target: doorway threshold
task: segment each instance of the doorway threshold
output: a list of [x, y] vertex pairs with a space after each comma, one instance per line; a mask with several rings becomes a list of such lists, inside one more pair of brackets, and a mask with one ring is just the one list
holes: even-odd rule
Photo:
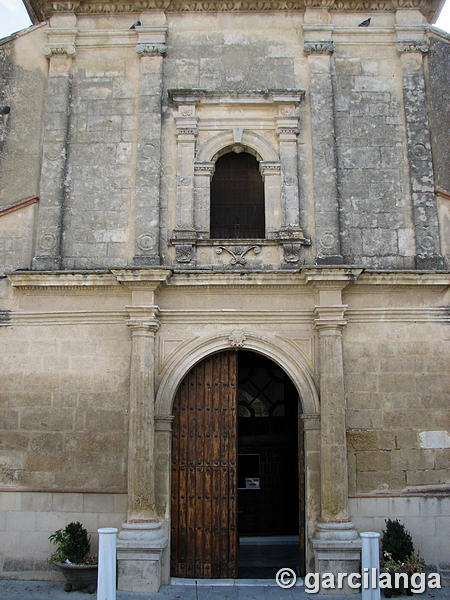
[[[274, 579], [202, 579], [180, 578], [170, 578], [170, 585], [196, 586], [201, 587], [222, 587], [226, 586], [243, 587], [278, 587], [278, 585]], [[304, 583], [302, 578], [298, 577], [294, 587], [303, 587]]]

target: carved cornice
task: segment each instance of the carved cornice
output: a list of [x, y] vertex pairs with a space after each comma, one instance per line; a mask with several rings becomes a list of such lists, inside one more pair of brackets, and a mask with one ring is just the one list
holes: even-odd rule
[[419, 52], [425, 54], [429, 52], [429, 48], [428, 44], [421, 41], [403, 41], [397, 43], [397, 51], [400, 53]]
[[308, 55], [313, 54], [333, 54], [335, 50], [335, 44], [331, 41], [318, 41], [314, 42], [306, 42], [303, 49], [304, 53]]
[[28, 7], [28, 11], [34, 22], [44, 20], [54, 13], [71, 11], [77, 14], [95, 14], [138, 13], [148, 10], [154, 10], [170, 12], [219, 12], [240, 11], [263, 12], [277, 10], [303, 10], [307, 8], [326, 8], [330, 10], [373, 11], [393, 11], [411, 8], [419, 10], [431, 21], [440, 7], [440, 0], [230, 0], [226, 2], [222, 0], [170, 0], [79, 0], [72, 1], [62, 0], [26, 0], [25, 3]]

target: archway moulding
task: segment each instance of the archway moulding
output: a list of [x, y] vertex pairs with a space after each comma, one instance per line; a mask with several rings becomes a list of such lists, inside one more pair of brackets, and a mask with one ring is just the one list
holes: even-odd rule
[[[201, 162], [213, 162], [228, 150], [231, 150], [236, 143], [235, 137], [231, 128], [230, 130], [222, 132], [208, 139], [199, 149], [196, 156], [196, 161]], [[261, 135], [250, 131], [244, 130], [239, 143], [244, 149], [249, 150], [253, 155], [256, 151], [256, 158], [260, 161], [268, 161], [275, 162], [279, 161], [279, 156], [272, 144]]]
[[[176, 392], [181, 381], [191, 368], [208, 356], [220, 351], [236, 349], [236, 345], [230, 339], [231, 330], [219, 335], [197, 338], [185, 346], [168, 363], [161, 374], [155, 405], [155, 419], [162, 418], [172, 415], [172, 407]], [[241, 347], [246, 350], [253, 351], [263, 355], [272, 360], [282, 368], [292, 380], [300, 396], [302, 404], [302, 412], [309, 414], [320, 414], [320, 406], [318, 392], [311, 372], [305, 361], [296, 348], [287, 340], [283, 340], [282, 344], [262, 336], [252, 334], [245, 330], [245, 342]]]

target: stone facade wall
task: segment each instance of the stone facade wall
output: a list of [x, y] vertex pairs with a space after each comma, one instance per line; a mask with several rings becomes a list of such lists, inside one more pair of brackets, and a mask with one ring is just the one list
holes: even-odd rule
[[68, 189], [63, 250], [65, 268], [92, 268], [127, 265], [132, 254], [131, 236], [133, 228], [134, 179], [137, 125], [138, 58], [133, 47], [124, 49], [80, 50], [74, 63], [73, 74], [69, 139]]
[[95, 554], [98, 550], [98, 539], [97, 528], [102, 527], [120, 527], [125, 518], [127, 498], [126, 494], [102, 493], [86, 493], [73, 491], [61, 492], [57, 491], [35, 492], [8, 491], [0, 490], [0, 533], [3, 551], [0, 555], [0, 571], [3, 579], [15, 579], [62, 580], [62, 574], [45, 562], [56, 547], [48, 541], [48, 536], [56, 530], [65, 527], [70, 521], [80, 521], [88, 531], [91, 538], [91, 551]]
[[[42, 121], [45, 104], [47, 61], [40, 50], [43, 46], [43, 26], [38, 26], [30, 32], [0, 41], [0, 108], [9, 107], [9, 112], [5, 115], [0, 114], [0, 207], [28, 197], [38, 195], [40, 170]], [[22, 263], [23, 268], [30, 265]]]
[[381, 532], [385, 527], [385, 518], [399, 519], [411, 534], [416, 551], [427, 558], [427, 564], [430, 571], [448, 572], [449, 566], [448, 545], [445, 533], [448, 529], [449, 497], [431, 493], [402, 496], [389, 495], [383, 496], [358, 496], [349, 498], [349, 509], [353, 520], [359, 531], [376, 531]]
[[445, 156], [447, 152], [448, 144], [447, 133], [450, 127], [450, 108], [445, 100], [450, 84], [450, 78], [448, 66], [449, 60], [449, 45], [447, 39], [435, 35], [430, 37], [430, 44], [428, 58], [428, 96], [430, 103], [430, 115], [431, 137], [433, 148], [434, 165], [436, 184], [448, 192], [450, 191], [450, 171]]
[[373, 48], [358, 49], [359, 56], [355, 56], [354, 46], [336, 54], [335, 67], [336, 92], [335, 99], [338, 162], [338, 175], [341, 203], [341, 231], [344, 259], [346, 263], [363, 264], [370, 268], [414, 268], [415, 247], [410, 205], [409, 185], [405, 147], [405, 138], [398, 58], [395, 47], [379, 48], [375, 57]]
[[[433, 297], [428, 296], [426, 309], [417, 308], [404, 294], [396, 293], [390, 311], [385, 308], [386, 295], [370, 294], [364, 301], [365, 306], [355, 306], [349, 312], [349, 322], [344, 335], [345, 382], [347, 405], [347, 433], [350, 493], [363, 493], [384, 490], [401, 490], [417, 486], [433, 486], [447, 483], [450, 457], [450, 448], [445, 429], [450, 416], [448, 408], [448, 342], [443, 324], [446, 318], [443, 310], [436, 306]], [[424, 430], [441, 431], [435, 444], [422, 440]]]
[[[101, 316], [77, 314], [77, 309], [58, 319], [56, 307], [51, 308], [41, 297], [37, 302], [45, 305], [41, 314], [34, 313], [19, 324], [2, 327], [2, 342], [9, 351], [3, 358], [0, 399], [1, 446], [4, 453], [0, 471], [0, 485], [35, 488], [82, 488], [100, 490], [126, 490], [126, 471], [128, 428], [127, 422], [129, 362], [129, 344], [128, 331], [120, 318], [106, 314]], [[57, 298], [56, 303], [60, 312], [68, 298]]]
[[36, 202], [32, 205], [28, 205], [5, 214], [0, 214], [0, 275], [6, 271], [30, 266], [33, 255], [34, 230], [36, 217], [37, 207]]
[[[312, 244], [301, 249], [301, 263], [312, 264], [320, 252], [319, 243], [326, 229], [321, 217], [337, 218], [343, 262], [373, 268], [416, 268], [415, 228], [420, 227], [420, 199], [416, 193], [412, 207], [403, 96], [402, 65], [391, 31], [395, 22], [393, 14], [379, 14], [376, 32], [342, 33], [338, 28], [355, 27], [359, 15], [334, 13], [330, 17], [336, 32], [329, 79], [303, 51], [308, 24], [300, 11], [295, 17], [281, 12], [276, 14], [198, 13], [187, 16], [183, 14], [167, 14], [167, 53], [161, 64], [163, 93], [159, 100], [158, 82], [147, 74], [141, 90], [140, 59], [135, 50], [137, 36], [127, 28], [129, 18], [121, 14], [102, 21], [86, 17], [78, 17], [79, 34], [68, 75], [68, 98], [61, 96], [59, 112], [51, 109], [45, 127], [47, 145], [66, 135], [64, 165], [58, 157], [58, 176], [63, 186], [62, 231], [62, 268], [104, 268], [133, 265], [136, 235], [140, 234], [139, 210], [151, 221], [150, 230], [160, 218], [160, 254], [165, 265], [174, 263], [174, 252], [169, 243], [174, 227], [177, 192], [177, 155], [174, 108], [167, 95], [169, 89], [206, 89], [212, 92], [278, 89], [301, 89], [307, 92], [299, 107], [300, 127], [297, 146], [301, 225]], [[40, 150], [47, 67], [43, 53], [47, 43], [43, 26], [2, 44], [3, 98], [13, 110], [2, 118], [1, 202], [8, 203], [39, 192]], [[441, 66], [449, 43], [431, 36], [428, 63], [429, 90], [436, 183], [446, 188], [444, 125], [445, 112], [439, 104], [445, 79]], [[326, 196], [335, 188], [338, 215], [333, 216], [321, 198], [320, 170], [326, 167], [332, 152], [338, 167], [331, 170]], [[46, 146], [41, 186], [43, 215], [52, 212], [45, 202], [52, 202], [52, 148]], [[219, 104], [200, 128], [196, 147], [217, 132], [214, 122], [230, 114], [230, 107], [221, 110]], [[333, 108], [326, 123], [317, 122], [311, 94], [332, 94]], [[279, 265], [279, 253], [266, 247], [260, 257], [248, 265], [265, 269]], [[279, 140], [251, 115], [251, 122], [279, 153]], [[159, 216], [144, 212], [140, 203], [160, 198]], [[210, 252], [198, 249], [198, 266], [211, 263]], [[162, 101], [162, 156], [159, 162], [159, 112]], [[34, 250], [37, 257], [50, 241], [43, 221], [44, 245]], [[68, 111], [67, 133], [62, 132], [61, 115]], [[325, 150], [314, 145], [319, 139], [336, 147]], [[323, 167], [313, 175], [313, 161], [324, 159]], [[239, 107], [233, 114], [246, 120], [249, 113]], [[118, 31], [116, 44], [108, 36], [111, 29]], [[419, 243], [431, 244], [424, 231]], [[20, 255], [16, 265], [29, 266]], [[216, 256], [216, 266], [223, 266]], [[37, 59], [35, 49], [42, 50]]]

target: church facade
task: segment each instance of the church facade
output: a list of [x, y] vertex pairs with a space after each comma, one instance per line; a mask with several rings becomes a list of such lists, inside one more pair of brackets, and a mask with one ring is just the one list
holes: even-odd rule
[[94, 536], [98, 527], [118, 526], [119, 589], [153, 592], [172, 577], [233, 578], [239, 575], [239, 547], [244, 537], [296, 539], [298, 572], [354, 572], [360, 568], [360, 531], [381, 531], [387, 518], [404, 521], [427, 565], [445, 575], [448, 570], [449, 418], [448, 282], [450, 173], [448, 167], [448, 36], [429, 26], [440, 2], [420, 0], [373, 2], [344, 1], [116, 2], [26, 0], [34, 26], [0, 42], [0, 335], [2, 350], [0, 425], [0, 574], [7, 578], [55, 578], [46, 564], [50, 532], [79, 519]]

